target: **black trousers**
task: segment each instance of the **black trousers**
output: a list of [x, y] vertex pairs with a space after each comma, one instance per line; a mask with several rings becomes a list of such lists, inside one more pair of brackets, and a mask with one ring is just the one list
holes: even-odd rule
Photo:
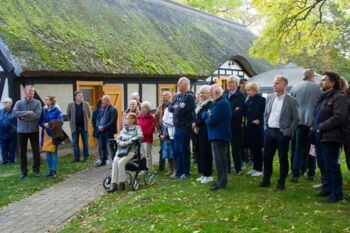
[[345, 153], [347, 166], [349, 171], [350, 171], [350, 143], [349, 141], [343, 145], [344, 147], [344, 151]]
[[217, 173], [218, 179], [216, 183], [217, 186], [222, 187], [226, 187], [227, 183], [227, 156], [228, 144], [227, 142], [219, 141], [212, 141], [210, 142], [211, 146], [211, 149], [213, 157], [215, 162]]
[[39, 132], [36, 132], [32, 133], [17, 133], [18, 139], [19, 148], [21, 168], [22, 173], [26, 173], [28, 172], [27, 165], [28, 167], [27, 147], [28, 143], [28, 139], [29, 139], [31, 144], [33, 155], [33, 166], [32, 168], [34, 172], [39, 172], [40, 170], [40, 159], [39, 140]]
[[260, 172], [262, 171], [263, 160], [262, 149], [261, 147], [250, 147], [250, 149], [252, 154], [253, 160], [253, 169]]
[[290, 139], [290, 137], [283, 135], [279, 129], [266, 129], [264, 137], [265, 137], [264, 144], [264, 172], [263, 183], [269, 183], [272, 175], [273, 169], [273, 160], [276, 150], [278, 150], [279, 159], [280, 167], [280, 174], [278, 182], [280, 184], [285, 184], [285, 181], [288, 174], [288, 154]]
[[232, 139], [231, 144], [233, 163], [234, 161], [234, 166], [236, 173], [240, 172], [242, 169], [242, 155], [240, 152], [240, 148], [241, 136], [240, 131], [235, 131], [237, 132], [232, 133]]

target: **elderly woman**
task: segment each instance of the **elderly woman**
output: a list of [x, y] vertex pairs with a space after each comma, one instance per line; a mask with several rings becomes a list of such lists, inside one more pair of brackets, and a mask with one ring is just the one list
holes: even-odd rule
[[[140, 141], [143, 137], [141, 127], [137, 125], [137, 115], [134, 113], [128, 113], [126, 117], [126, 126], [122, 129], [120, 133], [116, 139], [118, 146], [118, 150], [112, 164], [111, 187], [107, 192], [110, 193], [120, 190], [120, 191], [125, 190], [125, 184], [126, 176], [125, 167], [128, 162], [138, 153], [138, 145], [134, 142]], [[123, 149], [125, 152], [125, 148], [127, 152], [122, 153]]]
[[0, 110], [0, 139], [2, 158], [3, 164], [12, 163], [14, 163], [15, 159], [16, 143], [17, 143], [16, 132], [16, 118], [13, 117], [12, 112], [13, 111], [12, 104], [12, 99], [10, 98], [5, 98], [2, 102], [4, 108]]
[[141, 113], [138, 117], [138, 125], [140, 125], [144, 137], [141, 144], [141, 151], [142, 155], [146, 158], [148, 171], [151, 172], [152, 170], [152, 153], [153, 134], [155, 130], [155, 120], [154, 116], [150, 113], [151, 108], [151, 104], [147, 101], [144, 101], [141, 105]]
[[245, 124], [247, 132], [246, 136], [247, 138], [246, 142], [248, 147], [251, 151], [253, 159], [253, 169], [246, 174], [253, 176], [262, 176], [262, 150], [264, 138], [264, 115], [266, 99], [258, 94], [259, 92], [259, 86], [254, 83], [250, 83], [246, 85], [247, 98], [244, 105]]
[[167, 108], [165, 108], [164, 114], [162, 118], [162, 126], [160, 131], [161, 147], [162, 158], [163, 160], [168, 159], [169, 167], [169, 171], [167, 175], [171, 178], [175, 178], [176, 174], [175, 154], [174, 153], [174, 137], [175, 129], [173, 119], [173, 114], [169, 112]]
[[62, 113], [60, 109], [56, 104], [56, 98], [53, 96], [47, 96], [45, 100], [46, 104], [44, 108], [43, 115], [39, 123], [42, 128], [41, 141], [42, 152], [46, 152], [46, 158], [48, 163], [48, 167], [49, 171], [47, 176], [50, 177], [56, 178], [56, 175], [58, 159], [57, 147], [60, 142], [56, 141], [56, 136], [54, 135], [59, 135], [62, 131], [62, 126], [64, 121]]
[[210, 85], [202, 85], [199, 91], [199, 100], [196, 107], [195, 112], [195, 121], [193, 124], [193, 130], [196, 137], [197, 144], [198, 148], [198, 156], [197, 158], [198, 172], [203, 175], [196, 180], [202, 183], [207, 183], [213, 181], [212, 174], [212, 159], [213, 161], [210, 144], [208, 140], [208, 133], [206, 124], [202, 117], [202, 113], [208, 111], [211, 104], [210, 91]]
[[122, 116], [121, 124], [120, 129], [121, 131], [126, 125], [127, 120], [126, 117], [129, 112], [130, 113], [135, 113], [138, 117], [140, 113], [138, 106], [138, 102], [136, 100], [132, 99], [130, 99], [128, 103], [128, 107], [127, 109], [123, 111]]

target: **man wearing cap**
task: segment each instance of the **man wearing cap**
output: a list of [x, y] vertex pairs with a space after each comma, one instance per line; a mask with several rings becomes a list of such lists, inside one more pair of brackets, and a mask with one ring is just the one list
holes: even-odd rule
[[3, 164], [12, 163], [14, 163], [15, 159], [16, 143], [17, 143], [16, 136], [16, 120], [13, 116], [12, 111], [13, 111], [12, 106], [12, 99], [10, 98], [4, 98], [2, 102], [4, 108], [0, 110], [0, 139], [2, 158]]

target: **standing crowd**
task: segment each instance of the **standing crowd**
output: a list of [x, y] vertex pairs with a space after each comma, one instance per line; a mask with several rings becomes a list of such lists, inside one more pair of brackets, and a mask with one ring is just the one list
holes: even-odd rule
[[[90, 118], [92, 114], [93, 137], [98, 141], [99, 158], [96, 162], [96, 166], [105, 166], [110, 155], [112, 162], [111, 186], [108, 192], [124, 190], [126, 178], [125, 171], [126, 164], [138, 153], [145, 158], [148, 172], [152, 172], [153, 167], [152, 152], [153, 136], [156, 128], [159, 134], [160, 146], [158, 171], [165, 171], [165, 161], [168, 160], [168, 177], [176, 179], [188, 179], [190, 175], [191, 148], [200, 176], [197, 181], [204, 184], [213, 181], [213, 162], [216, 169], [217, 178], [210, 189], [214, 191], [227, 187], [228, 175], [233, 170], [238, 177], [249, 163], [253, 167], [245, 174], [256, 177], [262, 176], [260, 187], [270, 187], [273, 170], [274, 155], [278, 152], [279, 166], [279, 178], [276, 186], [276, 190], [285, 190], [289, 168], [289, 160], [291, 165], [291, 182], [298, 182], [305, 173], [310, 181], [315, 181], [316, 163], [321, 173], [320, 184], [314, 187], [322, 190], [315, 196], [326, 197], [325, 202], [333, 203], [343, 199], [342, 184], [342, 176], [339, 163], [341, 148], [344, 147], [347, 164], [350, 171], [350, 139], [349, 128], [350, 90], [345, 80], [337, 73], [329, 71], [323, 73], [320, 85], [316, 83], [316, 73], [311, 70], [305, 70], [303, 81], [296, 85], [287, 94], [288, 80], [285, 75], [277, 75], [273, 82], [273, 92], [265, 98], [259, 93], [259, 86], [234, 76], [227, 77], [227, 91], [217, 84], [201, 86], [197, 97], [190, 89], [190, 81], [185, 77], [180, 78], [177, 84], [178, 92], [173, 98], [171, 93], [167, 91], [162, 92], [162, 102], [157, 108], [153, 116], [151, 103], [147, 101], [140, 102], [139, 93], [133, 93], [128, 103], [128, 108], [122, 112], [121, 123], [117, 125], [118, 111], [111, 103], [111, 96], [105, 95], [96, 103], [96, 108], [91, 115], [89, 103], [84, 101], [82, 92], [78, 91], [74, 93], [74, 101], [67, 106], [67, 115], [70, 125], [74, 155], [73, 162], [80, 162], [80, 152], [79, 141], [82, 141], [82, 153], [84, 162], [89, 158], [88, 136]], [[56, 177], [58, 160], [57, 149], [65, 137], [62, 130], [63, 116], [54, 96], [46, 96], [44, 109], [39, 101], [34, 98], [34, 87], [29, 85], [25, 87], [25, 98], [16, 102], [13, 108], [11, 98], [3, 99], [4, 108], [0, 112], [0, 130], [1, 150], [4, 164], [14, 162], [17, 142], [21, 164], [21, 180], [27, 176], [27, 143], [30, 139], [33, 152], [33, 171], [35, 176], [40, 176], [40, 151], [45, 152], [49, 170], [47, 176]], [[114, 154], [113, 141], [117, 143], [118, 149]], [[39, 127], [43, 128], [39, 141]], [[287, 156], [291, 148], [291, 157]], [[118, 128], [120, 132], [115, 139]]]

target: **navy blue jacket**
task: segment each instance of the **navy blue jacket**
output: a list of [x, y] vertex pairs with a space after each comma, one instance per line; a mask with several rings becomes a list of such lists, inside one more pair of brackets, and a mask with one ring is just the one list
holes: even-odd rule
[[208, 111], [202, 112], [202, 116], [207, 126], [208, 134], [208, 141], [218, 141], [231, 142], [231, 122], [232, 112], [229, 101], [223, 96], [215, 101], [213, 101]]
[[93, 111], [92, 118], [93, 134], [91, 135], [95, 138], [98, 138], [98, 127], [96, 123], [97, 122], [97, 118], [99, 114], [100, 110], [100, 108], [97, 108]]
[[117, 123], [118, 113], [116, 109], [111, 105], [107, 108], [103, 107], [99, 113], [97, 117], [96, 124], [98, 130], [99, 125], [103, 127], [103, 131], [102, 132], [109, 136], [113, 136], [117, 131], [117, 126], [116, 128]]
[[[266, 102], [265, 98], [257, 94], [253, 97], [247, 97], [249, 98], [245, 101], [244, 108], [244, 114], [247, 133], [246, 138], [247, 145], [250, 147], [256, 146], [257, 147], [262, 147], [263, 145], [264, 133], [264, 114]], [[254, 119], [255, 120], [259, 120], [260, 124], [259, 125], [253, 124]]]
[[12, 108], [8, 110], [5, 109], [5, 108], [0, 110], [0, 139], [6, 139], [14, 137], [16, 137], [16, 130], [17, 126], [16, 125], [17, 119], [13, 117], [12, 111], [13, 109]]
[[239, 133], [241, 129], [242, 124], [243, 110], [245, 99], [244, 95], [241, 93], [239, 88], [237, 88], [236, 93], [228, 97], [229, 96], [229, 92], [227, 89], [224, 93], [224, 96], [229, 102], [231, 106], [232, 112], [232, 117], [231, 121], [232, 133]]
[[168, 107], [168, 111], [173, 113], [173, 120], [175, 128], [191, 128], [192, 123], [194, 122], [195, 108], [195, 98], [192, 92], [188, 92], [184, 94], [181, 93], [175, 96], [174, 100]]

